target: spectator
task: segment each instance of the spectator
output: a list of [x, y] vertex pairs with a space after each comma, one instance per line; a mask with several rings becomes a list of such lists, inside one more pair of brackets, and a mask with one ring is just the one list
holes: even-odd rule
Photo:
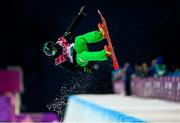
[[176, 65], [172, 65], [172, 71], [176, 73], [176, 72], [180, 72], [180, 67], [179, 69]]
[[155, 76], [156, 74], [156, 66], [155, 68], [156, 63], [156, 59], [153, 59], [151, 62], [150, 72], [151, 76]]
[[141, 76], [145, 77], [148, 77], [149, 75], [149, 70], [148, 66], [146, 62], [145, 61], [142, 65], [142, 71], [143, 75]]
[[177, 66], [173, 64], [170, 68], [172, 68], [170, 70], [174, 72], [177, 70]]
[[133, 69], [129, 63], [126, 63], [123, 69], [124, 69], [125, 75], [124, 84], [125, 82], [124, 86], [125, 84], [125, 94], [126, 96], [130, 96], [131, 94], [131, 76], [133, 72]]
[[134, 74], [139, 77], [143, 77], [143, 75], [142, 66], [138, 64], [135, 65], [135, 70]]
[[162, 57], [161, 56], [157, 58], [156, 61], [155, 68], [156, 72], [155, 76], [156, 74], [156, 77], [162, 76], [166, 74], [166, 64], [165, 66], [164, 61]]
[[174, 71], [176, 72], [180, 72], [180, 68], [178, 68]]

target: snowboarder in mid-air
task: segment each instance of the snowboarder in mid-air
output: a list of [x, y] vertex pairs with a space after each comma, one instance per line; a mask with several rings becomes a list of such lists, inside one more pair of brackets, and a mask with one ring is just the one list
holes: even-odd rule
[[[87, 44], [90, 44], [99, 42], [103, 40], [103, 39], [107, 39], [109, 35], [107, 31], [107, 26], [106, 28], [103, 24], [99, 23], [98, 26], [98, 30], [92, 31], [75, 37], [75, 41], [73, 43], [69, 43], [65, 37], [66, 36], [59, 37], [56, 43], [50, 41], [45, 43], [43, 47], [43, 49], [44, 53], [48, 56], [54, 57], [55, 61], [55, 65], [58, 65], [64, 68], [69, 71], [77, 71], [78, 69], [82, 69], [86, 72], [90, 72], [92, 70], [90, 69], [89, 68], [89, 62], [94, 61], [104, 61], [109, 59], [110, 58], [111, 58], [112, 53], [108, 42], [108, 45], [106, 45], [103, 47], [105, 48], [100, 51], [89, 51]], [[82, 9], [78, 14], [78, 16], [84, 15], [83, 14]], [[71, 33], [73, 31], [68, 31], [69, 32]], [[66, 30], [66, 35], [67, 33], [67, 31]]]
[[94, 31], [78, 36], [76, 36], [75, 41], [74, 43], [68, 43], [68, 41], [63, 37], [58, 38], [57, 42], [56, 43], [52, 42], [46, 42], [44, 45], [43, 49], [44, 53], [48, 56], [53, 56], [55, 59], [55, 63], [56, 65], [60, 65], [66, 69], [73, 71], [79, 67], [87, 67], [88, 63], [92, 61], [103, 61], [108, 60], [109, 57], [110, 59], [111, 53], [108, 48], [107, 45], [105, 45], [103, 50], [99, 51], [95, 51], [93, 52], [88, 50], [87, 45], [87, 43], [96, 43], [106, 38], [106, 34], [104, 33], [103, 29], [104, 28], [99, 26], [99, 30]]

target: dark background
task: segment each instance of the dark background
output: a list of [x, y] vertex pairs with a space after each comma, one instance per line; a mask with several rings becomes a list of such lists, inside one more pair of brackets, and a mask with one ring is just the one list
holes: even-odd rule
[[[97, 29], [97, 24], [99, 21], [99, 17], [97, 13], [97, 9], [101, 10], [107, 21], [113, 42], [120, 66], [127, 62], [134, 64], [140, 63], [145, 61], [149, 63], [156, 57], [162, 55], [169, 69], [173, 65], [180, 66], [179, 51], [179, 47], [178, 43], [180, 39], [179, 33], [180, 21], [180, 0], [123, 0], [125, 1], [111, 0], [107, 1], [103, 0], [7, 0], [5, 1], [1, 1], [0, 6], [1, 10], [0, 19], [0, 28], [1, 32], [0, 41], [1, 41], [0, 48], [0, 52], [1, 56], [0, 61], [0, 68], [4, 69], [8, 66], [20, 65], [24, 71], [24, 77], [25, 91], [23, 95], [23, 100], [24, 108], [21, 110], [28, 112], [36, 112], [47, 111], [46, 103], [50, 102], [53, 97], [52, 95], [56, 95], [57, 91], [62, 85], [67, 78], [71, 77], [72, 75], [55, 66], [53, 60], [48, 58], [43, 54], [42, 49], [43, 44], [47, 41], [56, 41], [57, 38], [62, 35], [67, 27], [82, 5], [86, 5], [86, 10], [87, 15], [74, 34], [79, 35]], [[92, 93], [110, 93], [111, 91], [110, 76], [110, 72], [102, 68], [92, 80], [91, 85], [92, 90], [85, 91]], [[96, 50], [96, 46], [92, 47]]]

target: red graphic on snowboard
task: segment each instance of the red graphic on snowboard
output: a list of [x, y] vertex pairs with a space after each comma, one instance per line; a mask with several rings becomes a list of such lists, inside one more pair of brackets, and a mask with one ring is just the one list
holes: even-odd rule
[[111, 39], [109, 34], [108, 29], [105, 18], [103, 16], [99, 10], [98, 9], [99, 16], [100, 14], [101, 21], [101, 25], [102, 25], [104, 29], [104, 33], [105, 33], [108, 44], [108, 46], [112, 55], [111, 56], [113, 64], [114, 69], [117, 70], [119, 69], [119, 64], [118, 64], [116, 56], [114, 50]]

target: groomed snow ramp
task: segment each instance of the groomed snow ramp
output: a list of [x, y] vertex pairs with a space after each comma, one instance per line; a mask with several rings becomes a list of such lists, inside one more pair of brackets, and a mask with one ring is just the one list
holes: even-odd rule
[[168, 102], [163, 100], [153, 99], [146, 99], [135, 97], [128, 97], [120, 95], [116, 95], [115, 94], [111, 95], [75, 95], [70, 97], [68, 103], [64, 120], [64, 123], [77, 122], [85, 122], [83, 123], [92, 122], [101, 122], [105, 123], [116, 122], [125, 122], [132, 123], [130, 122], [137, 123], [141, 122], [156, 123], [165, 122], [167, 123], [180, 122], [180, 104], [178, 103]]

